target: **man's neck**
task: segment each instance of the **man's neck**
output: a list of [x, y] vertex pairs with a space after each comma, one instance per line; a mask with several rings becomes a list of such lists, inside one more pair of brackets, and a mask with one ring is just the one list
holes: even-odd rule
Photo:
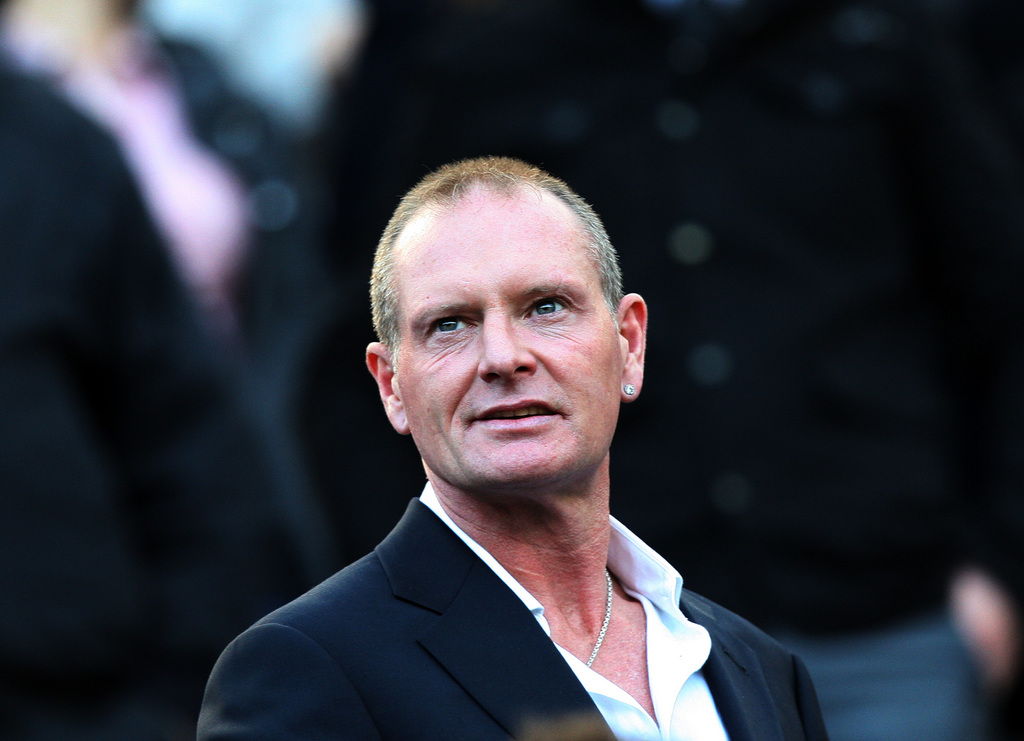
[[[542, 605], [552, 640], [584, 663], [594, 657], [594, 647], [600, 645], [602, 654], [592, 667], [633, 696], [653, 719], [654, 713], [646, 667], [646, 619], [642, 605], [614, 583], [614, 600], [610, 601], [606, 571], [611, 528], [608, 507], [608, 478], [604, 475], [601, 486], [581, 492], [485, 495], [471, 494], [454, 489], [431, 475], [430, 479], [439, 504], [450, 519], [492, 557]], [[602, 644], [594, 642], [601, 635]]]
[[568, 600], [580, 599], [579, 586], [593, 581], [599, 588], [603, 583], [610, 532], [607, 475], [583, 489], [563, 491], [529, 492], [466, 493], [431, 475], [431, 483], [444, 510], [461, 529], [490, 553], [510, 574], [547, 607]]

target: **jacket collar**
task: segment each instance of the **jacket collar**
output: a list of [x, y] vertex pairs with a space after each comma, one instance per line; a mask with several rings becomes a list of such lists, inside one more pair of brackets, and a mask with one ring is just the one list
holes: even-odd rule
[[768, 690], [769, 684], [756, 651], [732, 632], [723, 628], [716, 617], [716, 610], [720, 610], [693, 593], [684, 591], [680, 606], [687, 618], [703, 626], [711, 636], [712, 650], [703, 668], [703, 673], [731, 741], [783, 741], [783, 734], [773, 700]]
[[523, 720], [552, 718], [575, 714], [597, 714], [596, 706], [528, 609], [486, 565], [424, 505], [414, 499], [396, 529], [375, 549], [396, 597], [437, 613], [439, 617], [417, 638], [420, 642], [458, 683], [510, 736], [520, 732]]
[[[417, 640], [509, 735], [516, 735], [525, 719], [597, 713], [595, 704], [528, 609], [507, 587], [440, 519], [418, 500], [413, 500], [398, 525], [376, 550], [396, 597], [438, 614], [438, 619], [425, 628]], [[782, 741], [781, 731], [757, 653], [747, 644], [719, 624], [714, 607], [692, 593], [684, 592], [680, 605], [686, 617], [708, 629], [713, 647], [702, 672], [732, 741]]]

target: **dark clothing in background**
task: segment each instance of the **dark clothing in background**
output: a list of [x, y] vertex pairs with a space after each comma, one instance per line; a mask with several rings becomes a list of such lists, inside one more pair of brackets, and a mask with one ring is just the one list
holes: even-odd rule
[[1014, 0], [961, 0], [956, 4], [957, 12], [951, 16], [955, 29], [961, 33], [967, 46], [985, 78], [991, 85], [991, 90], [997, 104], [1010, 122], [1019, 143], [1024, 145], [1024, 46], [1020, 43], [1024, 34], [1024, 5]]
[[[311, 363], [342, 300], [339, 287], [322, 262], [326, 207], [319, 165], [309, 160], [309, 151], [273, 123], [263, 108], [231, 89], [219, 68], [207, 54], [191, 44], [165, 39], [160, 43], [168, 65], [176, 78], [194, 136], [228, 165], [244, 184], [251, 238], [237, 295], [241, 325], [240, 346], [225, 348], [238, 368], [234, 378], [263, 427], [263, 433], [271, 442], [267, 451], [282, 487], [281, 506], [293, 529], [300, 532], [305, 574], [294, 595], [334, 572], [341, 560], [335, 531], [322, 518], [323, 500], [339, 496], [337, 490], [319, 494], [307, 472], [307, 460], [298, 440], [297, 404], [312, 372]], [[353, 342], [341, 340], [351, 349]], [[355, 349], [356, 364], [361, 353]]]
[[180, 41], [162, 40], [161, 47], [180, 88], [189, 121], [196, 138], [227, 163], [245, 184], [252, 241], [239, 294], [246, 351], [261, 369], [284, 374], [289, 381], [296, 370], [277, 367], [286, 363], [302, 364], [303, 352], [328, 316], [333, 287], [321, 264], [325, 202], [317, 187], [318, 166], [310, 160], [302, 144], [275, 125], [264, 110], [232, 89], [213, 60], [197, 47]]
[[[989, 87], [989, 91], [996, 107], [1006, 118], [1012, 129], [1018, 148], [1024, 150], [1024, 43], [1024, 5], [1016, 0], [962, 0], [957, 26]], [[1018, 674], [1013, 692], [1003, 700], [1008, 727], [1014, 738], [1024, 738], [1024, 670]]]
[[274, 476], [267, 472], [265, 444], [225, 383], [206, 338], [158, 240], [113, 142], [41, 85], [0, 68], [0, 540], [4, 552], [0, 564], [0, 736], [6, 740], [148, 741], [184, 731], [195, 715], [206, 676], [220, 649], [243, 627], [285, 597], [297, 582], [293, 536], [280, 522]]
[[[691, 587], [760, 624], [816, 633], [854, 632], [943, 607], [951, 568], [963, 561], [979, 562], [1024, 600], [1024, 311], [1024, 213], [1016, 156], [996, 121], [979, 104], [957, 52], [924, 17], [893, 3], [749, 0], [733, 12], [704, 2], [678, 15], [658, 15], [634, 0], [523, 0], [475, 5], [418, 28], [404, 75], [396, 75], [394, 118], [377, 123], [382, 141], [374, 167], [342, 173], [349, 183], [367, 183], [366, 200], [348, 199], [353, 225], [365, 224], [365, 276], [376, 236], [395, 198], [429, 169], [459, 157], [498, 154], [524, 158], [569, 181], [602, 217], [622, 259], [627, 289], [643, 294], [651, 307], [647, 373], [642, 399], [625, 409], [612, 448], [612, 511], [680, 570]], [[348, 461], [324, 459], [322, 476], [358, 475]], [[393, 454], [380, 447], [373, 468]]]

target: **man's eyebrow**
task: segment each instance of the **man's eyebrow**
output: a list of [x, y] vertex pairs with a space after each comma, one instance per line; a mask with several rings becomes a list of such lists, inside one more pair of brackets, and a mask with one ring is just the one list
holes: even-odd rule
[[438, 318], [446, 316], [461, 314], [467, 311], [470, 302], [452, 302], [436, 303], [426, 302], [410, 314], [411, 325], [415, 328], [420, 328], [431, 323]]
[[449, 302], [447, 303], [425, 303], [416, 313], [417, 315], [432, 314], [430, 315], [453, 313], [458, 313], [465, 310], [469, 302]]
[[[426, 301], [409, 314], [412, 326], [419, 327], [430, 323], [440, 317], [463, 314], [473, 311], [475, 305], [473, 301], [465, 301], [434, 302]], [[575, 280], [558, 280], [537, 284], [522, 291], [519, 295], [524, 299], [529, 299], [549, 296], [555, 294], [574, 294], [583, 289]]]
[[523, 296], [527, 298], [577, 291], [578, 288], [576, 282], [563, 280], [561, 281], [539, 284], [523, 292]]

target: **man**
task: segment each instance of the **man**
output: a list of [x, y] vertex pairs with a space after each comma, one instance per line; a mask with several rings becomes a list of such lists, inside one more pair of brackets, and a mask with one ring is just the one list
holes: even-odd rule
[[[838, 741], [991, 738], [979, 724], [1019, 667], [1024, 633], [1024, 356], [1024, 205], [1019, 151], [985, 103], [958, 46], [915, 5], [937, 5], [940, 0], [509, 0], [465, 5], [447, 18], [414, 26], [397, 71], [382, 64], [358, 82], [375, 106], [347, 108], [379, 136], [351, 141], [362, 170], [336, 167], [351, 224], [379, 230], [371, 214], [382, 193], [402, 192], [428, 168], [486, 150], [541, 163], [573, 184], [603, 217], [632, 286], [651, 304], [645, 398], [624, 411], [616, 429], [612, 512], [686, 575], [687, 585], [764, 628], [799, 654], [811, 671], [831, 737]], [[320, 456], [326, 479], [357, 475], [343, 458]], [[401, 46], [378, 30], [369, 50]], [[380, 101], [381, 79], [395, 80], [393, 99]], [[367, 524], [380, 505], [350, 507]], [[998, 27], [1021, 49], [1008, 17]]]
[[425, 179], [401, 201], [377, 248], [372, 284], [375, 329], [381, 341], [368, 346], [367, 361], [394, 429], [414, 437], [429, 483], [393, 532], [369, 555], [244, 633], [222, 655], [208, 685], [199, 731], [201, 741], [237, 739], [506, 739], [536, 719], [598, 713], [617, 737], [627, 739], [826, 739], [812, 686], [800, 661], [743, 620], [681, 588], [681, 579], [669, 565], [609, 515], [609, 449], [621, 402], [633, 401], [642, 386], [647, 309], [641, 296], [623, 293], [615, 254], [596, 214], [562, 182], [515, 159], [485, 158], [446, 166]]

